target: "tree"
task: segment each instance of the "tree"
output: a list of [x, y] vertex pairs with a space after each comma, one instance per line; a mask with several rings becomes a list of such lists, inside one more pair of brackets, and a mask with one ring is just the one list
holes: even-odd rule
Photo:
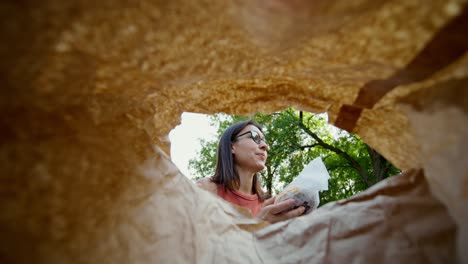
[[192, 174], [194, 179], [197, 180], [204, 177], [209, 177], [214, 175], [216, 164], [216, 160], [217, 146], [221, 136], [224, 131], [233, 123], [240, 120], [247, 119], [247, 117], [231, 115], [228, 115], [221, 113], [210, 116], [211, 121], [211, 125], [217, 128], [217, 138], [211, 141], [199, 140], [202, 147], [200, 151], [197, 155], [198, 158], [189, 160], [189, 169], [193, 172]]
[[[321, 204], [340, 199], [346, 198], [369, 187], [379, 181], [391, 175], [396, 174], [400, 171], [396, 168], [377, 152], [364, 143], [358, 136], [341, 131], [328, 125], [324, 115], [311, 114], [289, 108], [280, 112], [269, 114], [256, 113], [252, 118], [264, 126], [264, 133], [270, 146], [269, 155], [265, 170], [260, 173], [264, 186], [269, 194], [277, 193], [295, 178], [312, 159], [321, 156], [330, 174], [329, 190], [321, 193]], [[250, 118], [243, 116], [233, 116], [218, 114], [212, 117], [212, 124], [218, 126], [218, 140], [210, 142], [202, 141], [202, 148], [197, 159], [189, 160], [189, 168], [195, 171], [196, 178], [213, 175], [216, 162], [216, 147], [222, 132], [233, 122]]]

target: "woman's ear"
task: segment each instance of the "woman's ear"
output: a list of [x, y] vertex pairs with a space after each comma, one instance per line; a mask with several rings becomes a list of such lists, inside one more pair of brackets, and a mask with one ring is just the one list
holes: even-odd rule
[[236, 147], [232, 142], [231, 145], [231, 150], [232, 154], [235, 154], [235, 151]]

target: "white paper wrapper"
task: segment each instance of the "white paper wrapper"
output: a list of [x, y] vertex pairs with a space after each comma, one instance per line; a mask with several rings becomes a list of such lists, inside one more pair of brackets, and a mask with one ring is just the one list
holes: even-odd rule
[[310, 213], [312, 211], [317, 208], [320, 202], [319, 195], [319, 191], [328, 190], [328, 181], [330, 177], [328, 172], [321, 158], [319, 157], [309, 163], [297, 177], [288, 185], [283, 190], [275, 199], [275, 203], [283, 201], [292, 197], [295, 201], [295, 207], [304, 206], [306, 210], [305, 210], [304, 214]]

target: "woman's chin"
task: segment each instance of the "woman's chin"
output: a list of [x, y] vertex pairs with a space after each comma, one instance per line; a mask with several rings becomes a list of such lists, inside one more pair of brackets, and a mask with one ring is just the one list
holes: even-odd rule
[[260, 172], [264, 170], [266, 166], [264, 165], [266, 164], [259, 164], [258, 169], [257, 173], [258, 172]]

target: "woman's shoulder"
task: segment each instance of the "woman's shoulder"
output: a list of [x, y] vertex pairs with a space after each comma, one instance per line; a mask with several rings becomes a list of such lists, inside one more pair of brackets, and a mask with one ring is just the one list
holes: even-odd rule
[[204, 177], [206, 178], [198, 179], [200, 180], [196, 181], [196, 185], [201, 188], [212, 193], [217, 194], [217, 184], [211, 181], [212, 180], [208, 177]]

